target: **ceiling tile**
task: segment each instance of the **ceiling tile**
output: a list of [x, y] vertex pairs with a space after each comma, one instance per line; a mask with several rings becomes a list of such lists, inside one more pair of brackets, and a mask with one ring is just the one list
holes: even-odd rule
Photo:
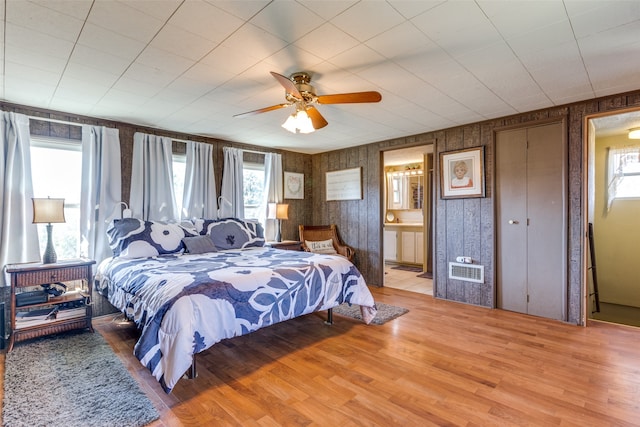
[[62, 58], [68, 58], [73, 48], [74, 44], [66, 40], [60, 39], [50, 35], [33, 31], [23, 27], [7, 22], [5, 25], [5, 46], [12, 46], [29, 51], [35, 55], [44, 55]]
[[61, 75], [66, 65], [66, 59], [52, 56], [38, 52], [34, 52], [20, 47], [7, 44], [5, 47], [5, 63], [11, 62]]
[[391, 29], [380, 34], [368, 40], [366, 45], [385, 57], [392, 59], [411, 55], [418, 51], [424, 50], [426, 46], [434, 44], [429, 38], [415, 27], [411, 22], [404, 22]]
[[19, 1], [14, 1], [8, 10], [6, 18], [6, 22], [40, 33], [72, 42], [75, 42], [81, 30], [84, 23], [84, 16], [80, 19], [56, 11], [44, 5], [33, 4], [29, 2]]
[[9, 78], [16, 78], [25, 81], [37, 82], [49, 86], [55, 87], [58, 83], [61, 77], [60, 73], [49, 71], [45, 69], [30, 66], [9, 61], [5, 61], [5, 75]]
[[[27, 3], [32, 3], [39, 6], [82, 20], [85, 20], [92, 6], [92, 2], [85, 1], [83, 2], [76, 0], [31, 0]], [[21, 0], [13, 1], [9, 8], [13, 8], [15, 3], [20, 3]]]
[[165, 19], [158, 19], [139, 10], [131, 7], [127, 3], [110, 0], [108, 1], [98, 1], [94, 2], [87, 20], [88, 22], [131, 39], [145, 43], [149, 42], [165, 23]]
[[141, 42], [124, 36], [96, 25], [90, 23], [86, 23], [78, 41], [78, 44], [115, 56], [133, 61], [145, 47], [146, 43]]
[[[242, 20], [218, 7], [220, 3], [216, 2], [189, 1], [182, 4], [175, 14], [171, 18], [169, 22], [170, 24], [209, 40], [216, 44], [220, 43], [244, 25]], [[252, 2], [236, 2], [239, 3], [254, 3]]]
[[407, 19], [410, 19], [431, 9], [445, 2], [445, 0], [424, 0], [418, 1], [396, 0], [388, 0], [389, 4]]
[[67, 65], [64, 74], [64, 78], [71, 78], [79, 82], [94, 84], [98, 86], [111, 87], [117, 80], [121, 76], [118, 74], [114, 74], [104, 70], [71, 61]]
[[256, 0], [248, 1], [226, 0], [207, 0], [205, 1], [243, 20], [249, 20], [264, 7], [271, 3], [271, 0]]
[[[362, 1], [349, 8], [331, 20], [332, 24], [361, 42], [368, 40], [373, 37], [398, 25], [405, 21], [404, 17], [386, 2], [376, 1]], [[362, 19], [363, 15], [368, 18]]]
[[319, 26], [326, 21], [302, 5], [288, 0], [276, 0], [267, 7], [263, 9], [251, 19], [251, 23], [277, 37], [290, 43], [295, 41]]
[[569, 22], [565, 9], [564, 3], [559, 1], [524, 1], [502, 0], [479, 0], [478, 3], [481, 9], [504, 38], [520, 37], [532, 32], [540, 32], [541, 29], [549, 27], [561, 22]]
[[316, 29], [303, 37], [296, 42], [297, 46], [323, 59], [329, 59], [357, 45], [358, 41], [349, 35], [338, 29], [333, 24], [327, 23]]
[[130, 61], [118, 56], [112, 55], [84, 45], [76, 45], [71, 56], [69, 66], [73, 64], [77, 64], [82, 66], [91, 68], [91, 70], [87, 70], [87, 74], [94, 73], [107, 73], [119, 76], [125, 71], [130, 64]]
[[151, 47], [163, 50], [194, 61], [198, 61], [211, 51], [217, 45], [211, 41], [200, 36], [177, 27], [170, 25], [166, 25], [157, 35], [149, 45]]
[[[159, 20], [164, 21], [175, 12], [178, 7], [183, 3], [183, 0], [145, 0], [141, 1], [139, 0], [135, 1], [127, 0], [117, 0], [122, 3], [123, 3], [127, 6], [137, 10], [143, 13]], [[72, 2], [77, 3], [77, 0], [71, 0]], [[106, 0], [110, 2], [115, 0]], [[43, 0], [47, 2], [51, 0]], [[56, 4], [59, 0], [55, 0]]]
[[587, 36], [596, 34], [628, 24], [640, 20], [640, 4], [636, 1], [621, 1], [617, 2], [603, 1], [591, 1], [587, 2], [575, 1], [565, 1], [566, 8], [569, 15], [576, 38], [581, 38]]

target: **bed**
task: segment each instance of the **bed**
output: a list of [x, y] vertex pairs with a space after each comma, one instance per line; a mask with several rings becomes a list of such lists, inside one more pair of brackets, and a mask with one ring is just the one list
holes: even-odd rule
[[96, 274], [96, 283], [101, 293], [140, 328], [141, 334], [133, 353], [150, 371], [168, 394], [193, 363], [195, 354], [202, 352], [221, 340], [247, 334], [270, 325], [314, 312], [330, 309], [344, 302], [360, 306], [365, 323], [369, 323], [376, 313], [374, 300], [361, 274], [351, 262], [341, 256], [275, 249], [265, 246], [260, 224], [233, 218], [197, 221], [193, 228], [129, 218], [113, 221], [108, 230], [110, 243], [115, 255], [100, 264]]

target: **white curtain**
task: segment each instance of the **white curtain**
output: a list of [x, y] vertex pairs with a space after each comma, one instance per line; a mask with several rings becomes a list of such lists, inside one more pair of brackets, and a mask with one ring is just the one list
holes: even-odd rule
[[[29, 119], [25, 115], [9, 112], [0, 112], [0, 137], [2, 141], [2, 149], [0, 153], [0, 194], [2, 201], [2, 208], [0, 212], [0, 267], [4, 268], [7, 263], [40, 262], [39, 243], [36, 225], [32, 224], [33, 214], [32, 202], [33, 192], [31, 168]], [[5, 276], [3, 272], [0, 276], [0, 285], [9, 285], [5, 281]]]
[[181, 218], [185, 219], [202, 218], [213, 219], [217, 218], [217, 195], [215, 187], [214, 170], [212, 153], [214, 148], [211, 144], [188, 141], [186, 144], [186, 166], [183, 199], [181, 210]]
[[114, 218], [120, 218], [121, 186], [121, 163], [119, 129], [98, 126], [82, 125], [82, 170], [80, 210], [81, 255], [95, 260], [97, 264], [112, 255], [108, 242], [106, 231], [109, 222]]
[[176, 206], [175, 195], [173, 187], [172, 144], [172, 140], [167, 137], [162, 137], [136, 132], [134, 138], [130, 199], [129, 205], [134, 217], [154, 221], [174, 221], [179, 219]]
[[282, 158], [281, 154], [271, 153], [266, 153], [264, 163], [264, 183], [263, 200], [259, 210], [259, 221], [265, 225], [265, 239], [269, 241], [276, 241], [277, 227], [277, 219], [266, 219], [268, 203], [282, 203], [284, 199], [283, 196], [283, 181]]
[[224, 218], [229, 217], [244, 218], [243, 176], [243, 154], [241, 149], [229, 147], [223, 147], [224, 157], [224, 164], [221, 193], [219, 207], [219, 217]]

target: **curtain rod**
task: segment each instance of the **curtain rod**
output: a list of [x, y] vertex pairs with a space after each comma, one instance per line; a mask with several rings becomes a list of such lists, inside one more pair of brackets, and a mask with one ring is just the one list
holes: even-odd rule
[[65, 121], [56, 119], [54, 119], [43, 117], [32, 116], [28, 115], [27, 117], [30, 119], [41, 121], [56, 123], [76, 126], [81, 127], [82, 125], [81, 123]]
[[[81, 127], [83, 124], [60, 120], [42, 117], [32, 116], [26, 116], [30, 119], [62, 124], [73, 125]], [[257, 154], [261, 154], [263, 155], [268, 153], [254, 150], [245, 149], [241, 149], [242, 151]], [[184, 143], [191, 142], [195, 141], [183, 140], [185, 139], [174, 138], [170, 137], [171, 140]]]
[[[253, 150], [241, 148], [237, 148], [240, 150], [244, 152], [248, 152], [249, 153], [265, 155], [269, 153], [270, 152], [266, 152]], [[235, 148], [233, 147], [228, 147], [231, 148]]]

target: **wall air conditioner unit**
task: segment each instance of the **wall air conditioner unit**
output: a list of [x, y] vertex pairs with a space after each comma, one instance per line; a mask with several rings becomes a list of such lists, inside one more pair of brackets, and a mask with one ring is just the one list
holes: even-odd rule
[[463, 263], [449, 262], [449, 278], [464, 281], [479, 283], [484, 283], [484, 266], [480, 265], [467, 264]]

